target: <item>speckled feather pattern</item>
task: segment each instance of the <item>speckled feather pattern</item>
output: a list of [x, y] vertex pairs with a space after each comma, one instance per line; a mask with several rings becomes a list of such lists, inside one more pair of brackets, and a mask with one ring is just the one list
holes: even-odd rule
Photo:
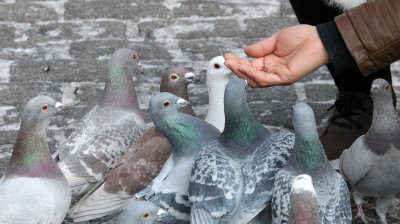
[[191, 182], [189, 192], [191, 202], [196, 203], [196, 207], [208, 211], [215, 220], [225, 215], [231, 215], [239, 205], [244, 211], [250, 213], [266, 205], [271, 198], [275, 174], [286, 162], [290, 154], [294, 141], [294, 134], [287, 132], [282, 132], [270, 136], [261, 144], [257, 148], [252, 156], [245, 161], [238, 161], [232, 158], [227, 154], [225, 149], [215, 141], [206, 146], [196, 159], [192, 172]]
[[[343, 178], [335, 171], [331, 167], [325, 172], [318, 175], [313, 175], [309, 173], [313, 180], [315, 189], [317, 196], [317, 202], [319, 217], [321, 221], [321, 224], [347, 224], [351, 223], [350, 195], [346, 184]], [[274, 223], [279, 224], [288, 223], [290, 204], [290, 193], [292, 184], [295, 177], [303, 173], [302, 171], [291, 169], [285, 167], [276, 174], [272, 200], [272, 214]]]
[[60, 161], [64, 164], [63, 168], [68, 170], [78, 176], [86, 178], [88, 181], [93, 182], [100, 180], [111, 165], [124, 152], [146, 131], [147, 127], [142, 117], [133, 111], [120, 108], [112, 108], [96, 106], [85, 116], [80, 125], [63, 144], [60, 148]]

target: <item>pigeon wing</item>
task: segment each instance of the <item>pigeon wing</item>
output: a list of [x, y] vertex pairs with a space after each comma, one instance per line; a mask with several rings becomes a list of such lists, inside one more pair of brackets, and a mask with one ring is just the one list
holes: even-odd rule
[[224, 215], [233, 211], [236, 204], [237, 192], [242, 182], [240, 169], [236, 162], [222, 152], [224, 150], [217, 140], [215, 140], [206, 145], [199, 154], [196, 159], [192, 171], [189, 188], [189, 192], [190, 200], [194, 205], [191, 210], [191, 221], [194, 223], [214, 223]]
[[286, 163], [290, 156], [291, 150], [293, 147], [295, 136], [289, 132], [279, 132], [281, 133], [274, 134], [267, 138], [258, 148], [255, 152], [253, 159], [248, 162], [243, 170], [243, 173], [245, 178], [244, 197], [242, 203], [242, 208], [248, 212], [254, 212], [271, 200], [272, 192], [275, 179], [275, 175]]

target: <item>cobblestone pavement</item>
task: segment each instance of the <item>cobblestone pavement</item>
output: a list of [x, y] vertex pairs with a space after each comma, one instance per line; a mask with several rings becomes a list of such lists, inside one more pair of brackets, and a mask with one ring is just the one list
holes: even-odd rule
[[[287, 0], [236, 0], [214, 1], [156, 0], [92, 0], [88, 1], [80, 0], [0, 0], [0, 172], [2, 176], [11, 153], [19, 126], [20, 114], [26, 102], [35, 95], [46, 94], [74, 107], [70, 110], [62, 113], [52, 120], [47, 132], [50, 147], [53, 151], [60, 142], [68, 136], [85, 113], [101, 99], [108, 57], [118, 48], [127, 47], [136, 50], [145, 70], [145, 75], [134, 78], [141, 108], [149, 122], [147, 109], [149, 97], [159, 90], [160, 73], [167, 68], [177, 65], [183, 66], [201, 76], [201, 81], [190, 87], [189, 93], [196, 112], [203, 118], [207, 108], [207, 95], [205, 85], [205, 68], [208, 60], [225, 52], [233, 52], [244, 56], [242, 49], [246, 45], [265, 38], [281, 28], [298, 23]], [[305, 101], [313, 107], [319, 126], [329, 113], [325, 110], [333, 104], [336, 90], [330, 75], [324, 67], [294, 85], [288, 86], [249, 90], [248, 99], [250, 106], [260, 121], [273, 131], [291, 128], [292, 106], [299, 101]], [[400, 223], [400, 200], [396, 199], [388, 214], [388, 223]], [[400, 94], [400, 63], [395, 63], [392, 67], [395, 90]], [[376, 217], [372, 203], [367, 203], [366, 208], [370, 216]]]

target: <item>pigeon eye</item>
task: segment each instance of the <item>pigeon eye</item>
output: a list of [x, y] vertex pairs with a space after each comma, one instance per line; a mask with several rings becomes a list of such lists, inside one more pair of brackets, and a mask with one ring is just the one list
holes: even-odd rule
[[136, 60], [136, 54], [133, 54], [132, 57], [133, 60]]
[[179, 77], [175, 74], [173, 74], [170, 76], [171, 80], [177, 80], [178, 78]]
[[170, 103], [169, 101], [165, 101], [164, 103], [163, 101], [163, 107], [167, 107], [171, 104]]
[[41, 111], [46, 111], [48, 109], [48, 105], [46, 104], [44, 104], [41, 109], [43, 110]]
[[215, 69], [220, 69], [222, 67], [217, 63], [215, 63], [214, 66]]
[[145, 213], [142, 217], [145, 219], [146, 219], [151, 215], [149, 213]]
[[385, 90], [389, 90], [390, 88], [390, 84], [387, 84], [384, 88]]

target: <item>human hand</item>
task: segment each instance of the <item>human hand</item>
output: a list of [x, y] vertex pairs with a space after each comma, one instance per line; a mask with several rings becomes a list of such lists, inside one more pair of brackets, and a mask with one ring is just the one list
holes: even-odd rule
[[246, 54], [255, 59], [249, 60], [241, 58], [233, 54], [228, 53], [224, 55], [225, 61], [225, 65], [231, 69], [236, 75], [244, 79], [248, 80], [250, 86], [257, 88], [278, 85], [286, 85], [294, 83], [313, 71], [329, 62], [329, 57], [320, 39], [315, 26], [305, 25], [296, 25], [284, 29], [276, 33], [272, 36], [266, 39], [246, 47], [244, 50]]

